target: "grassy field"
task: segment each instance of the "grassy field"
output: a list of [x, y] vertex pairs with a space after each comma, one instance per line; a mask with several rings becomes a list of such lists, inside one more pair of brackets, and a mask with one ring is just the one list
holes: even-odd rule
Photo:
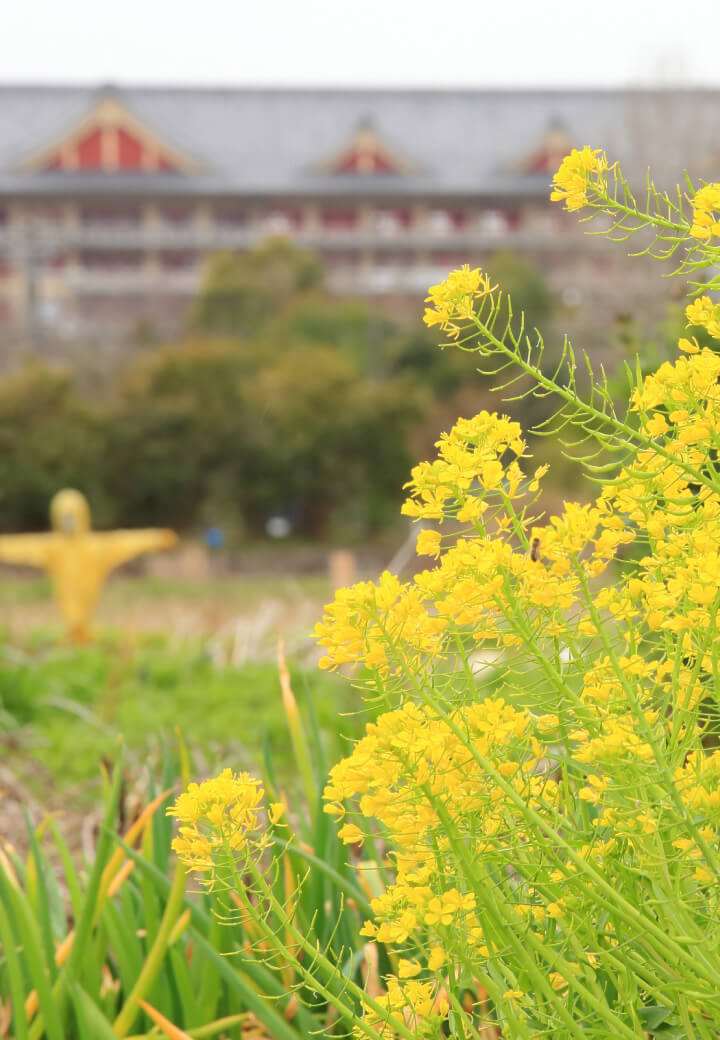
[[[275, 629], [309, 622], [311, 626], [318, 611], [331, 595], [327, 579], [320, 576], [285, 577], [277, 576], [226, 577], [207, 580], [186, 581], [117, 575], [112, 577], [104, 589], [94, 620], [97, 632], [119, 629], [130, 635], [136, 632], [160, 632], [179, 638], [216, 634], [223, 626], [238, 622], [257, 622], [258, 612], [271, 613]], [[51, 596], [49, 579], [17, 576], [6, 571], [0, 581], [0, 627], [12, 635], [23, 636], [33, 629], [46, 629], [60, 637], [61, 628]]]

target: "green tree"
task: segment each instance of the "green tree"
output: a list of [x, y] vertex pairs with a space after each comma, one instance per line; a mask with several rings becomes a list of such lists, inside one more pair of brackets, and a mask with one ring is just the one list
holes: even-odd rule
[[488, 274], [492, 283], [501, 286], [505, 302], [499, 313], [498, 321], [507, 318], [507, 299], [512, 298], [512, 310], [516, 324], [519, 325], [520, 314], [524, 315], [524, 328], [531, 335], [534, 329], [544, 330], [550, 322], [554, 307], [552, 295], [546, 280], [535, 264], [528, 259], [510, 251], [502, 251], [493, 256], [488, 266]]
[[332, 348], [299, 344], [279, 353], [259, 373], [254, 385], [248, 425], [253, 471], [244, 475], [246, 503], [251, 516], [258, 517], [275, 510], [286, 510], [301, 530], [312, 535], [325, 534], [333, 514], [359, 512], [362, 518], [355, 528], [374, 528], [378, 521], [377, 499], [397, 500], [409, 465], [409, 433], [422, 414], [419, 392], [405, 380], [370, 381], [361, 377], [355, 364]]
[[390, 374], [393, 368], [393, 341], [398, 332], [397, 323], [366, 301], [358, 299], [330, 297], [317, 292], [293, 299], [277, 320], [268, 324], [262, 332], [263, 336], [278, 341], [287, 340], [333, 348], [352, 361], [363, 375], [373, 378], [381, 378]]
[[0, 382], [0, 528], [5, 531], [22, 530], [40, 530], [48, 527], [48, 508], [51, 495], [64, 486], [73, 486], [84, 492], [92, 503], [94, 519], [101, 524], [108, 514], [102, 488], [102, 467], [104, 451], [104, 430], [100, 415], [79, 397], [71, 373], [61, 369], [33, 364]]
[[409, 434], [423, 412], [417, 390], [405, 380], [371, 381], [363, 378], [354, 362], [331, 347], [290, 343], [268, 351], [268, 343], [217, 341], [184, 344], [143, 360], [131, 370], [108, 422], [105, 475], [108, 496], [122, 507], [122, 522], [170, 523], [189, 528], [203, 516], [204, 503], [224, 488], [223, 499], [254, 533], [263, 534], [268, 517], [279, 512], [288, 516], [298, 533], [314, 536], [326, 534], [335, 516], [355, 513], [353, 528], [359, 533], [378, 525], [385, 501], [397, 502], [409, 463]]
[[227, 458], [244, 444], [243, 407], [243, 386], [256, 370], [256, 363], [247, 361], [246, 352], [235, 342], [193, 342], [169, 348], [135, 363], [128, 371], [107, 419], [105, 478], [108, 496], [116, 505], [116, 522], [174, 524], [183, 529], [195, 525], [214, 475], [226, 465]]
[[210, 261], [204, 283], [190, 311], [189, 324], [191, 329], [213, 335], [246, 337], [254, 333], [267, 321], [299, 294], [308, 292], [319, 287], [323, 279], [322, 267], [314, 256], [297, 248], [284, 239], [274, 238], [266, 241], [244, 254], [225, 252], [218, 253]]

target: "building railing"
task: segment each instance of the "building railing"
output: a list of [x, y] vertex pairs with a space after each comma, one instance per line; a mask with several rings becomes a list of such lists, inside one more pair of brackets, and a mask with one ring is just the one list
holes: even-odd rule
[[144, 267], [133, 268], [97, 269], [73, 267], [63, 271], [58, 278], [70, 292], [78, 296], [103, 295], [142, 295], [151, 296], [155, 294], [182, 295], [190, 296], [196, 293], [200, 285], [200, 271], [196, 268], [177, 270], [150, 270]]
[[[59, 252], [87, 249], [106, 251], [143, 250], [173, 250], [205, 253], [223, 249], [246, 250], [275, 233], [259, 224], [241, 228], [218, 227], [204, 228], [193, 227], [99, 226], [20, 229], [0, 227], [0, 252], [11, 258], [50, 256]], [[470, 228], [435, 231], [417, 227], [399, 229], [391, 233], [364, 227], [351, 229], [308, 228], [285, 232], [285, 236], [302, 247], [324, 251], [368, 249], [376, 251], [442, 249], [472, 249], [476, 251], [494, 251], [500, 249], [564, 248], [566, 237], [552, 229], [530, 227], [490, 231], [480, 228]]]
[[[74, 266], [40, 276], [36, 282], [38, 295], [64, 296], [68, 294], [79, 297], [94, 296], [143, 296], [150, 297], [159, 295], [192, 296], [201, 288], [202, 274], [199, 266], [181, 270], [152, 270], [145, 267], [131, 268], [85, 268]], [[331, 292], [341, 294], [385, 295], [396, 293], [425, 294], [428, 286], [443, 280], [448, 274], [449, 264], [436, 264], [408, 265], [399, 264], [367, 266], [351, 265], [331, 268], [327, 271], [326, 284]], [[0, 282], [0, 296], [4, 289]]]
[[412, 294], [426, 295], [428, 287], [445, 279], [448, 273], [448, 265], [429, 265], [414, 266], [377, 266], [365, 270], [351, 269], [337, 269], [329, 272], [327, 278], [328, 287], [331, 292], [342, 295], [349, 294], [373, 295]]

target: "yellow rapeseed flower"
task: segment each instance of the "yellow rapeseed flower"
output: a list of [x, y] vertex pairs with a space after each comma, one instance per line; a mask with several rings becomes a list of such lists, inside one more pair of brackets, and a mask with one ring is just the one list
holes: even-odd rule
[[716, 218], [720, 212], [720, 183], [711, 183], [698, 190], [692, 200], [693, 212], [693, 221], [690, 232], [693, 237], [702, 241], [708, 241], [713, 237], [720, 237], [720, 221]]
[[703, 883], [713, 882], [716, 879], [712, 872], [701, 866], [695, 868], [693, 876], [695, 879]]
[[549, 975], [549, 980], [554, 991], [562, 991], [568, 988], [568, 984], [567, 980], [560, 972], [551, 972]]
[[670, 428], [664, 415], [659, 412], [655, 412], [649, 420], [644, 425], [645, 431], [654, 437], [660, 436], [666, 433]]
[[412, 961], [401, 957], [398, 964], [398, 977], [401, 979], [413, 978], [421, 972], [423, 966], [416, 960]]
[[716, 304], [707, 296], [702, 296], [687, 306], [685, 312], [689, 325], [695, 325], [703, 327], [713, 337], [720, 338], [720, 304]]
[[364, 841], [365, 835], [356, 824], [348, 823], [339, 829], [338, 835], [344, 844], [358, 844]]
[[268, 817], [271, 823], [275, 825], [278, 824], [285, 811], [285, 805], [281, 802], [274, 802], [269, 805], [268, 810]]
[[432, 971], [436, 971], [446, 963], [447, 959], [447, 955], [441, 946], [436, 946], [432, 948], [428, 962], [428, 968]]
[[440, 556], [442, 538], [440, 533], [434, 530], [429, 529], [425, 529], [420, 531], [417, 539], [416, 550], [417, 555], [426, 555], [436, 559]]

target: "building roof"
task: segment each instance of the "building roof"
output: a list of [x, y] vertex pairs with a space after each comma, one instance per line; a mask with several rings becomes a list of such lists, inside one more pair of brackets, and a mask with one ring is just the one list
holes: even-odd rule
[[[696, 178], [720, 179], [720, 90], [518, 90], [322, 89], [0, 86], [0, 194], [72, 194], [293, 195], [342, 196], [475, 195], [491, 197], [546, 194], [551, 170], [538, 169], [538, 156], [552, 153], [561, 137], [578, 146], [602, 147], [639, 179], [648, 164], [665, 187], [680, 180], [685, 165]], [[108, 95], [151, 134], [187, 158], [187, 168], [176, 172], [27, 170], [28, 160], [75, 130]], [[359, 140], [375, 140], [395, 164], [391, 173], [380, 160], [371, 169], [337, 164]]]

